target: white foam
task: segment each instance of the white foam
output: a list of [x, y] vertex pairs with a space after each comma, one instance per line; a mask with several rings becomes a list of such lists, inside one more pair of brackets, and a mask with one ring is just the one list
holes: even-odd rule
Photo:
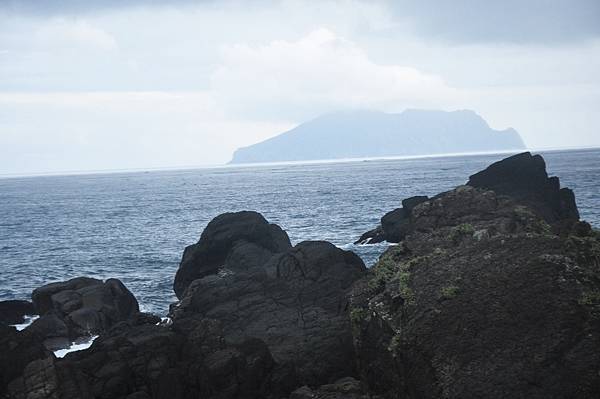
[[58, 351], [54, 351], [54, 355], [58, 358], [62, 358], [68, 353], [87, 349], [91, 346], [93, 342], [98, 336], [97, 335], [96, 336], [92, 336], [89, 340], [78, 343], [73, 342], [69, 348], [57, 350]]
[[39, 315], [26, 315], [25, 314], [23, 323], [12, 325], [14, 327], [19, 331], [23, 330], [24, 329], [30, 325], [37, 319], [39, 318]]

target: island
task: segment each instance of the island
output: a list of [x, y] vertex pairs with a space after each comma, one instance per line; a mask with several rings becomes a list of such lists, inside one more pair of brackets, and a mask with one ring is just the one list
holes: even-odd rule
[[264, 141], [236, 150], [230, 164], [282, 162], [338, 159], [428, 155], [435, 154], [470, 153], [521, 150], [526, 146], [516, 129], [495, 130], [491, 128], [483, 118], [471, 110], [446, 111], [409, 109], [399, 113], [390, 113], [362, 110], [337, 112], [324, 115]]

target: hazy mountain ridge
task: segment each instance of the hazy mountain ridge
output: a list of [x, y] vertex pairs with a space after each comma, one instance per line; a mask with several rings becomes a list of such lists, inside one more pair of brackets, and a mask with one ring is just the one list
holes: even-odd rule
[[328, 114], [302, 124], [288, 131], [259, 143], [236, 150], [230, 163], [280, 162], [329, 159], [416, 155], [524, 149], [525, 146], [518, 132], [511, 128], [503, 130], [492, 129], [482, 117], [470, 110], [451, 111], [419, 110], [409, 110], [395, 114], [374, 111], [347, 111]]

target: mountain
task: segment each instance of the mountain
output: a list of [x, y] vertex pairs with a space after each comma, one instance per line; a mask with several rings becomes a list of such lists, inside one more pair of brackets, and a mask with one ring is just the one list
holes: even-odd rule
[[524, 149], [525, 146], [518, 132], [511, 128], [501, 131], [492, 129], [482, 117], [470, 110], [462, 110], [449, 112], [434, 110], [410, 110], [395, 114], [373, 111], [347, 111], [328, 114], [302, 124], [288, 131], [259, 143], [236, 150], [230, 163], [235, 164], [243, 163], [274, 162], [373, 157], [456, 153]]

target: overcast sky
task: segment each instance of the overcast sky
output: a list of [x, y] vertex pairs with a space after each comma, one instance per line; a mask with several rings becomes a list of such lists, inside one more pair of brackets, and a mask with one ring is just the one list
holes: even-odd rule
[[323, 113], [342, 109], [365, 108], [397, 113], [407, 108], [473, 109], [497, 129], [515, 127], [530, 148], [600, 146], [600, 0], [413, 1], [174, 1], [165, 6], [150, 0], [95, 0], [0, 0], [0, 174], [190, 166], [226, 163], [236, 148], [263, 140]]

